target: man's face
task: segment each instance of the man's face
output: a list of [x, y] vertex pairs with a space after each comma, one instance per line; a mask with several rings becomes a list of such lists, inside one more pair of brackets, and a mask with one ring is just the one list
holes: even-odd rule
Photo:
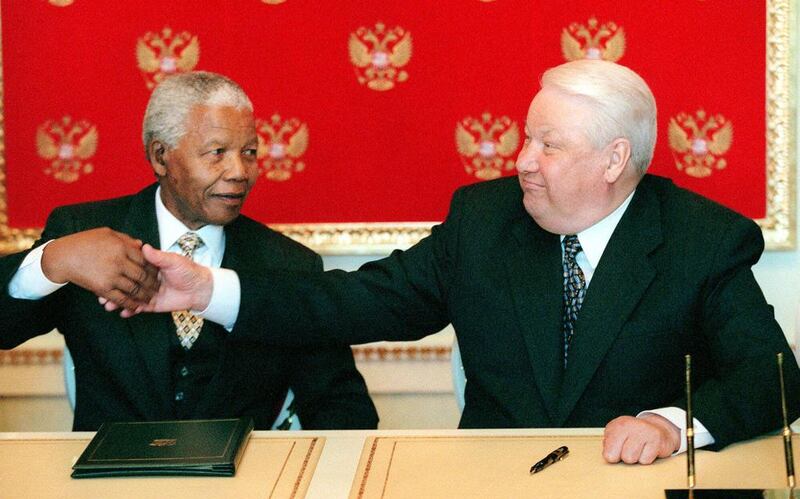
[[223, 225], [230, 223], [238, 216], [246, 197], [258, 176], [256, 152], [258, 144], [253, 114], [250, 110], [224, 106], [195, 106], [187, 116], [186, 132], [175, 148], [164, 151], [162, 164], [155, 158], [153, 166], [160, 179], [162, 200], [167, 208], [190, 229], [196, 229], [208, 224]]
[[596, 149], [585, 132], [586, 127], [591, 126], [591, 108], [579, 98], [566, 94], [551, 87], [544, 87], [533, 99], [526, 118], [526, 140], [516, 162], [520, 184], [523, 191], [523, 203], [526, 210], [541, 227], [550, 232], [558, 234], [574, 234], [590, 226], [605, 216], [608, 187], [604, 179], [604, 172], [610, 161], [610, 151], [604, 148]]

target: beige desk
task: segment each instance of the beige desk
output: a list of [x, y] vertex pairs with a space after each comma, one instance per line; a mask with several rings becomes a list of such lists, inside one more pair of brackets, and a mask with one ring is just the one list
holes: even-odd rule
[[[602, 431], [598, 429], [560, 430], [477, 430], [284, 432], [256, 432], [250, 440], [236, 478], [174, 478], [170, 477], [70, 480], [69, 469], [92, 435], [85, 433], [70, 434], [0, 433], [0, 498], [12, 497], [115, 498], [129, 497], [212, 498], [277, 497], [339, 498], [510, 497], [613, 497], [662, 498], [664, 489], [685, 487], [685, 460], [683, 456], [659, 461], [650, 466], [609, 465], [601, 459]], [[719, 453], [697, 451], [698, 488], [780, 488], [785, 486], [782, 443], [778, 437], [769, 437], [734, 445]], [[570, 457], [533, 476], [528, 474], [529, 465], [560, 445], [569, 445]], [[800, 439], [795, 440], [795, 449], [800, 454]]]

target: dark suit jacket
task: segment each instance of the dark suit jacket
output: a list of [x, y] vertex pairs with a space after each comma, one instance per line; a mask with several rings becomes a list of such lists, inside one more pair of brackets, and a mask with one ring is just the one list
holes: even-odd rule
[[[8, 284], [24, 256], [26, 252], [0, 258], [0, 348], [11, 348], [32, 337], [57, 328], [63, 334], [75, 362], [77, 387], [74, 430], [96, 430], [103, 421], [173, 419], [169, 342], [174, 326], [169, 314], [142, 314], [126, 320], [104, 311], [93, 294], [73, 285], [68, 285], [41, 300], [18, 300], [8, 297]], [[377, 416], [362, 378], [355, 368], [350, 348], [343, 346], [324, 348], [280, 348], [244, 341], [233, 342], [228, 338], [220, 358], [219, 368], [193, 418], [252, 416], [257, 428], [270, 429], [289, 387], [293, 389], [301, 422], [304, 428], [375, 428]], [[222, 267], [233, 269], [240, 275], [260, 275], [272, 269], [322, 272], [320, 257], [301, 245], [244, 216], [240, 216], [225, 228], [226, 246]], [[159, 239], [154, 206], [155, 184], [132, 196], [60, 208], [51, 213], [40, 242], [87, 229], [106, 226], [158, 247]], [[264, 316], [261, 321], [250, 326], [260, 329], [270, 320]], [[210, 322], [204, 328], [217, 326]]]
[[[460, 345], [467, 381], [461, 427], [599, 427], [618, 416], [666, 406], [684, 406], [684, 354], [693, 353], [695, 415], [710, 431], [720, 447], [779, 427], [780, 405], [775, 354], [784, 351], [792, 420], [800, 415], [800, 373], [783, 335], [750, 270], [764, 248], [759, 228], [750, 220], [672, 184], [669, 180], [648, 175], [643, 179], [608, 244], [594, 274], [577, 321], [566, 372], [562, 372], [562, 268], [559, 236], [543, 231], [524, 210], [517, 178], [506, 178], [458, 189], [445, 222], [432, 230], [432, 235], [405, 252], [398, 251], [353, 273], [329, 272], [313, 279], [294, 279], [288, 274], [242, 277], [243, 301], [234, 336], [285, 345], [338, 340], [355, 343], [385, 339], [417, 339], [453, 323]], [[264, 315], [271, 318], [269, 328], [252, 328]]]

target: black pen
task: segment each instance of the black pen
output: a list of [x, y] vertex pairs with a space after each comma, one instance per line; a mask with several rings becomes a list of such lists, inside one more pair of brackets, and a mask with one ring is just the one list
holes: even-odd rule
[[530, 474], [534, 474], [539, 472], [554, 463], [563, 459], [568, 455], [569, 451], [568, 446], [562, 446], [549, 453], [546, 457], [539, 461], [534, 464], [530, 469]]

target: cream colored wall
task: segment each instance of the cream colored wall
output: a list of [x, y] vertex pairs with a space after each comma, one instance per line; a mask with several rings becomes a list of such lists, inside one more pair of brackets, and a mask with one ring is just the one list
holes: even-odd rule
[[[49, 363], [26, 365], [19, 365], [0, 362], [0, 431], [67, 431], [71, 429], [72, 413], [64, 393], [64, 386], [61, 365]], [[59, 338], [42, 338], [28, 344], [38, 347], [49, 349], [51, 344], [58, 346]]]

